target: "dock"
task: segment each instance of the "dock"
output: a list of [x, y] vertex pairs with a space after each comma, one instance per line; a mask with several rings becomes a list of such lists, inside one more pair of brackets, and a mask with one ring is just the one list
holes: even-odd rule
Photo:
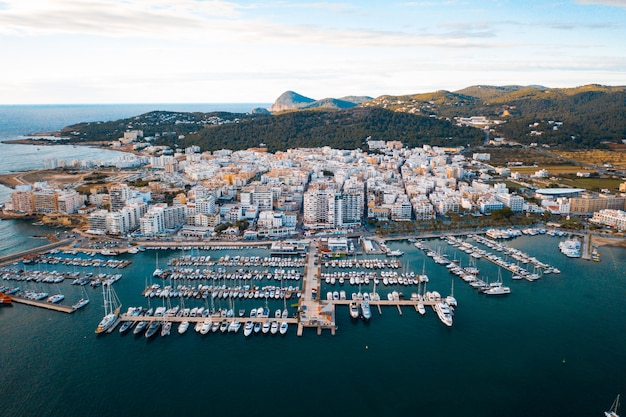
[[0, 257], [0, 266], [4, 266], [17, 262], [21, 261], [25, 257], [31, 255], [43, 253], [51, 250], [56, 248], [66, 246], [74, 241], [71, 239], [62, 240], [19, 252], [4, 256]]
[[20, 297], [12, 296], [13, 302], [28, 305], [34, 306], [47, 309], [71, 314], [77, 310], [72, 307], [58, 304], [50, 303], [43, 301], [39, 301], [22, 298]]

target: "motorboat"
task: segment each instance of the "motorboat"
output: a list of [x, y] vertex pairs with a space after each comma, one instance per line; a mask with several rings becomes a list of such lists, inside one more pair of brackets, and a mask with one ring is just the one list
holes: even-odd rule
[[89, 303], [90, 300], [88, 299], [81, 299], [71, 307], [75, 310], [77, 310], [85, 306]]
[[228, 330], [229, 324], [227, 320], [223, 320], [220, 325], [219, 330], [223, 333], [224, 333]]
[[162, 323], [161, 330], [161, 336], [163, 337], [169, 335], [171, 330], [172, 324], [172, 322], [168, 321], [166, 321]]
[[62, 294], [55, 294], [49, 297], [48, 296], [47, 302], [50, 303], [57, 303], [63, 300], [66, 297]]
[[270, 321], [268, 320], [269, 321], [265, 321], [262, 326], [262, 331], [265, 335], [266, 334], [270, 331]]
[[200, 334], [205, 335], [211, 330], [212, 324], [212, 319], [210, 318], [205, 318], [205, 319], [202, 323], [202, 325], [199, 332]]
[[283, 335], [287, 333], [288, 329], [288, 324], [286, 321], [282, 321], [284, 322], [281, 322], [279, 329], [280, 334]]
[[439, 318], [446, 326], [451, 327], [453, 322], [452, 314], [447, 303], [443, 302], [438, 302], [433, 307]]
[[188, 329], [189, 325], [189, 321], [186, 320], [181, 322], [180, 323], [178, 327], [178, 333], [180, 334], [184, 334]]
[[360, 305], [361, 311], [361, 317], [366, 321], [368, 321], [371, 317], [371, 312], [370, 305], [368, 300], [363, 300]]
[[272, 321], [270, 327], [270, 333], [272, 334], [276, 334], [278, 331], [279, 325], [277, 321]]
[[419, 314], [424, 315], [426, 312], [426, 310], [423, 303], [422, 302], [418, 302], [417, 307]]
[[359, 308], [357, 303], [354, 299], [353, 301], [351, 301], [349, 305], [349, 309], [350, 315], [352, 319], [357, 319], [359, 316]]
[[248, 337], [249, 336], [252, 334], [254, 327], [254, 326], [253, 322], [249, 320], [249, 321], [246, 322], [244, 328], [244, 336]]
[[255, 323], [254, 324], [254, 329], [253, 327], [254, 333], [259, 333], [261, 331], [262, 327], [262, 323], [261, 322], [257, 322]]
[[233, 320], [228, 326], [228, 332], [232, 332], [237, 333], [241, 326], [241, 322], [237, 320]]
[[146, 331], [145, 336], [148, 339], [155, 335], [159, 329], [161, 324], [158, 320], [155, 320], [151, 322]]
[[491, 285], [490, 285], [484, 290], [483, 291], [484, 294], [489, 295], [506, 295], [511, 293], [510, 287], [503, 286], [501, 283], [495, 283]]

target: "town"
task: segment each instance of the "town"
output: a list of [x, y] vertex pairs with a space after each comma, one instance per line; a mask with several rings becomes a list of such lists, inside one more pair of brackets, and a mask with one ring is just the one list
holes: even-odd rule
[[[408, 149], [401, 142], [368, 140], [369, 154], [361, 150], [341, 150], [328, 147], [289, 150], [272, 154], [262, 147], [240, 151], [223, 150], [203, 153], [197, 145], [175, 150], [165, 147], [139, 146], [143, 153], [127, 154], [114, 163], [114, 169], [105, 174], [99, 172], [72, 184], [56, 182], [54, 175], [45, 181], [17, 185], [3, 212], [15, 215], [56, 214], [81, 218], [80, 228], [86, 235], [127, 237], [134, 239], [170, 238], [199, 240], [213, 238], [240, 239], [281, 239], [318, 233], [344, 234], [366, 225], [394, 224], [405, 222], [429, 222], [446, 215], [481, 217], [500, 211], [516, 214], [539, 215], [545, 214], [588, 218], [592, 224], [614, 228], [619, 231], [626, 229], [625, 194], [593, 193], [577, 188], [539, 188], [528, 183], [533, 178], [540, 180], [548, 175], [540, 170], [531, 175], [521, 175], [507, 167], [489, 165], [489, 153], [464, 153], [462, 148], [423, 147]], [[81, 161], [46, 160], [47, 169], [70, 165], [74, 169], [94, 169]], [[121, 141], [127, 145], [142, 139], [142, 131], [129, 131]], [[527, 186], [524, 193], [506, 187], [512, 182]], [[620, 191], [626, 191], [626, 182], [620, 185]]]

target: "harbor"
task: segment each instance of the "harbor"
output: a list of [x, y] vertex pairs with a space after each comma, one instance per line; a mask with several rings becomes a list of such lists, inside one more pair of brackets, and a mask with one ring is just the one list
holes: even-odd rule
[[[467, 364], [484, 368], [485, 358], [476, 352], [489, 352], [489, 359], [505, 364], [511, 354], [528, 361], [534, 385], [548, 370], [561, 385], [571, 383], [559, 374], [577, 367], [577, 351], [561, 342], [569, 339], [560, 322], [564, 314], [582, 321], [598, 307], [587, 295], [589, 291], [607, 298], [612, 284], [606, 279], [619, 255], [611, 255], [613, 248], [599, 247], [603, 262], [592, 263], [559, 254], [556, 237], [538, 235], [517, 237], [505, 245], [560, 270], [561, 274], [543, 275], [540, 285], [517, 284], [509, 272], [502, 277], [513, 293], [503, 298], [484, 296], [468, 285], [459, 285], [446, 267], [427, 254], [431, 253], [465, 268], [471, 259], [481, 271], [480, 277], [495, 277], [500, 266], [488, 259], [489, 253], [503, 257], [501, 252], [485, 246], [473, 237], [458, 237], [489, 252], [477, 259], [440, 239], [386, 242], [387, 248], [405, 253], [398, 257], [369, 254], [327, 257], [312, 244], [305, 256], [271, 257], [269, 248], [223, 249], [150, 249], [134, 254], [120, 254], [116, 259], [133, 261], [125, 268], [83, 268], [66, 263], [13, 265], [9, 268], [24, 270], [34, 277], [50, 276], [55, 268], [59, 274], [123, 274], [122, 278], [112, 285], [124, 306], [111, 327], [99, 338], [93, 333], [102, 316], [102, 287], [71, 285], [72, 279], [57, 283], [3, 280], [0, 285], [56, 293], [56, 285], [71, 303], [87, 293], [92, 302], [73, 314], [58, 314], [54, 311], [14, 302], [14, 307], [1, 310], [2, 319], [15, 315], [21, 326], [17, 329], [6, 319], [9, 332], [21, 331], [22, 339], [44, 340], [53, 349], [78, 352], [77, 365], [106, 381], [107, 375], [149, 374], [151, 379], [166, 376], [201, 381], [216, 373], [223, 384], [236, 384], [249, 369], [287, 379], [302, 366], [308, 374], [319, 372], [316, 380], [327, 389], [344, 390], [351, 386], [346, 380], [328, 382], [327, 369], [345, 367], [352, 372], [364, 371], [369, 365], [383, 368], [382, 381], [394, 381], [400, 373], [428, 372], [435, 377], [422, 388], [424, 394], [436, 399], [452, 383], [448, 373]], [[435, 300], [429, 300], [426, 293], [450, 294], [452, 279], [459, 306], [455, 309], [451, 328], [440, 321]], [[203, 307], [208, 313], [190, 316], [133, 316], [129, 306], [141, 307], [140, 311], [179, 307], [178, 311]], [[389, 358], [411, 357], [416, 351], [427, 360], [405, 361], [396, 373], [389, 365]], [[505, 378], [512, 370], [485, 369], [471, 377]], [[102, 255], [63, 253], [63, 249], [54, 257], [108, 260]], [[595, 343], [583, 341], [572, 335], [586, 355], [596, 350]], [[149, 388], [137, 387], [134, 394], [159, 402]], [[604, 331], [580, 325], [592, 339], [605, 336]], [[146, 289], [158, 283], [162, 293], [146, 296]], [[511, 381], [508, 388], [527, 389], [523, 381]], [[541, 349], [533, 349], [529, 336], [542, 340]], [[225, 389], [217, 389], [221, 398], [237, 399]], [[422, 294], [423, 316], [413, 293]], [[362, 302], [370, 308], [368, 321], [362, 315]], [[262, 308], [263, 316], [250, 317], [253, 308]], [[472, 403], [476, 390], [463, 398], [463, 403]], [[275, 389], [260, 389], [259, 395], [269, 396]], [[403, 396], [412, 398], [414, 392], [398, 388]], [[275, 265], [252, 265], [266, 258]], [[610, 358], [598, 365], [607, 373]], [[188, 329], [182, 335], [178, 329], [186, 320]], [[534, 264], [518, 262], [532, 273]], [[105, 358], [106, 364], [95, 364], [93, 357]], [[134, 333], [141, 321], [146, 321], [142, 332]], [[158, 277], [153, 275], [158, 266], [164, 273]], [[372, 382], [367, 389], [377, 388], [380, 381]], [[461, 378], [460, 384], [465, 388], [470, 380]], [[191, 288], [208, 290], [193, 295]], [[297, 260], [298, 266], [279, 265]], [[568, 304], [560, 301], [567, 290]], [[38, 365], [44, 369], [51, 357]], [[283, 321], [287, 326], [281, 335], [280, 327]], [[311, 359], [303, 365], [302, 354]], [[596, 370], [585, 379], [593, 381]], [[419, 241], [428, 251], [416, 248]], [[184, 391], [173, 388], [177, 395], [184, 395]], [[420, 280], [421, 275], [428, 275], [428, 282]], [[341, 410], [339, 400], [331, 404]], [[125, 352], [112, 358], [111, 352]], [[549, 353], [544, 350], [546, 343], [551, 346]], [[146, 336], [152, 323], [155, 329]], [[552, 336], [559, 342], [550, 345]]]

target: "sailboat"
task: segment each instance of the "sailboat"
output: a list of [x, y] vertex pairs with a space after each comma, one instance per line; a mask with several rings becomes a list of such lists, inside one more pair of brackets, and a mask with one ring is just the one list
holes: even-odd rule
[[156, 277], [160, 277], [163, 273], [164, 271], [158, 267], [158, 251], [156, 251], [156, 262], [155, 269], [153, 273], [153, 276]]
[[87, 305], [89, 302], [90, 301], [86, 292], [83, 285], [82, 289], [84, 297], [80, 299], [77, 303], [76, 303], [71, 307], [75, 310], [77, 310]]
[[619, 405], [619, 401], [620, 395], [618, 394], [609, 411], [604, 411], [605, 417], [619, 417], [618, 413], [617, 412]]
[[103, 290], [103, 294], [105, 315], [98, 325], [95, 331], [96, 334], [100, 334], [108, 330], [117, 323], [121, 306], [119, 299], [113, 289], [111, 284], [105, 284], [102, 285]]
[[498, 272], [498, 281], [494, 283], [489, 284], [488, 288], [483, 291], [484, 294], [491, 295], [503, 295], [510, 294], [511, 292], [510, 288], [502, 285], [501, 270], [499, 267]]

